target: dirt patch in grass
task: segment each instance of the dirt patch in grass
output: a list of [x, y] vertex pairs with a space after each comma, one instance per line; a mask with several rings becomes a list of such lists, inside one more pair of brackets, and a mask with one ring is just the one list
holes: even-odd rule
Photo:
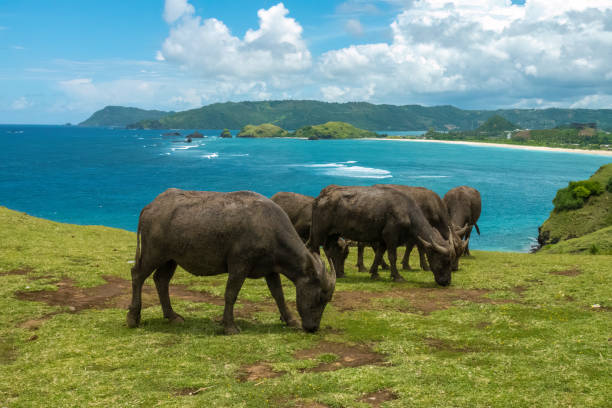
[[282, 371], [274, 371], [269, 363], [263, 362], [259, 362], [252, 365], [244, 366], [240, 369], [238, 374], [237, 379], [242, 382], [249, 381], [254, 381], [262, 379], [273, 378], [283, 375], [286, 372]]
[[[114, 276], [102, 276], [106, 283], [95, 287], [84, 288], [76, 286], [74, 281], [69, 278], [64, 278], [57, 283], [57, 290], [19, 291], [15, 293], [15, 297], [20, 300], [43, 302], [51, 306], [63, 306], [68, 308], [67, 313], [75, 313], [87, 309], [101, 309], [114, 308], [127, 309], [131, 301], [132, 288], [131, 281]], [[223, 297], [200, 291], [188, 289], [185, 285], [171, 284], [170, 289], [170, 298], [184, 300], [199, 303], [207, 303], [219, 306], [225, 306]], [[236, 305], [235, 317], [250, 318], [255, 313], [263, 311], [273, 311], [277, 309], [273, 303], [255, 302], [239, 299]], [[143, 308], [160, 304], [156, 289], [151, 285], [144, 285], [142, 291], [142, 302]], [[59, 312], [53, 312], [36, 319], [32, 319], [22, 323], [18, 326], [30, 330], [36, 330], [43, 322]]]
[[32, 269], [26, 268], [23, 269], [17, 269], [5, 272], [0, 272], [0, 276], [19, 275], [26, 275], [30, 273]]
[[491, 326], [492, 323], [488, 321], [483, 321], [479, 322], [475, 325], [476, 327], [477, 328], [482, 330], [487, 328]]
[[334, 342], [322, 341], [312, 348], [300, 350], [293, 354], [296, 359], [310, 359], [327, 354], [332, 354], [337, 356], [336, 361], [326, 362], [321, 362], [316, 366], [302, 371], [308, 372], [321, 372], [338, 370], [343, 368], [352, 367], [357, 367], [367, 365], [380, 365], [385, 363], [384, 355], [376, 352], [364, 345], [358, 345], [352, 346], [347, 344]]
[[469, 347], [458, 347], [445, 340], [434, 338], [428, 337], [423, 340], [428, 346], [438, 351], [446, 351], [464, 353], [475, 352], [479, 350]]
[[312, 401], [307, 401], [309, 402], [299, 402], [293, 407], [297, 408], [330, 408], [329, 406], [324, 404]]
[[398, 396], [390, 390], [381, 390], [368, 394], [357, 400], [363, 402], [369, 404], [374, 408], [380, 407], [385, 402], [398, 399]]
[[512, 288], [511, 291], [519, 296], [523, 297], [523, 293], [529, 288], [526, 286], [520, 285]]
[[[87, 309], [128, 308], [131, 298], [131, 281], [114, 276], [102, 276], [107, 283], [99, 286], [87, 288], [77, 287], [72, 279], [65, 278], [57, 283], [57, 290], [25, 291], [16, 292], [15, 297], [22, 300], [43, 302], [51, 306], [67, 306], [70, 312], [77, 312]], [[191, 302], [206, 303], [223, 306], [224, 302], [223, 297], [200, 291], [188, 289], [183, 285], [170, 285], [170, 298], [186, 300]], [[242, 307], [236, 310], [236, 315], [250, 316], [253, 312], [264, 310], [273, 305], [269, 304], [238, 300], [237, 305]], [[159, 304], [157, 292], [153, 286], [143, 285], [142, 298], [143, 308]]]
[[[485, 289], [458, 289], [450, 288], [446, 289], [436, 288], [408, 288], [404, 289], [394, 289], [382, 292], [352, 291], [336, 292], [333, 297], [332, 304], [341, 311], [368, 309], [380, 310], [392, 308], [402, 312], [412, 312], [416, 311], [427, 315], [435, 311], [446, 309], [452, 306], [454, 301], [461, 300], [479, 303], [501, 304], [504, 303], [515, 303], [515, 301], [507, 299], [492, 299], [484, 296], [492, 291]], [[372, 301], [373, 299], [389, 298], [404, 299], [409, 301], [410, 307], [376, 305]]]
[[554, 275], [567, 276], [577, 276], [583, 273], [582, 272], [582, 271], [575, 267], [570, 269], [559, 271], [550, 271], [549, 273]]

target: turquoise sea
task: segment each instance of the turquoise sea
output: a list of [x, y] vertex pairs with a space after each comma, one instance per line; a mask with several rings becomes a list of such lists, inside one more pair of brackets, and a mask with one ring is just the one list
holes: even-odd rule
[[208, 137], [185, 143], [181, 137], [163, 137], [159, 131], [24, 125], [0, 125], [0, 205], [39, 217], [68, 223], [105, 225], [135, 231], [140, 209], [168, 187], [187, 189], [224, 191], [251, 190], [270, 196], [279, 191], [292, 191], [315, 196], [328, 184], [357, 185], [388, 183], [424, 186], [442, 195], [452, 187], [465, 184], [477, 188], [483, 196], [483, 211], [479, 224], [482, 236], [474, 236], [471, 246], [476, 249], [511, 251], [528, 251], [535, 242], [538, 226], [548, 217], [556, 191], [570, 181], [587, 178], [600, 166], [611, 161], [609, 157], [568, 153], [529, 151], [505, 148], [394, 141], [347, 140], [313, 141], [290, 139], [219, 139], [220, 130], [198, 130]]

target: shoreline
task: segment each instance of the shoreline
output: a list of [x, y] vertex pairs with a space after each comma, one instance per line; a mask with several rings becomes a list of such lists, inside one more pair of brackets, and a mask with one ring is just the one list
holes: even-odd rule
[[398, 141], [403, 142], [439, 143], [450, 144], [456, 144], [481, 147], [492, 147], [509, 148], [526, 150], [555, 152], [572, 153], [585, 154], [601, 156], [607, 156], [612, 157], [612, 150], [598, 150], [576, 149], [539, 146], [530, 146], [510, 144], [495, 143], [464, 141], [433, 140], [417, 139], [380, 138], [363, 138], [362, 140]]

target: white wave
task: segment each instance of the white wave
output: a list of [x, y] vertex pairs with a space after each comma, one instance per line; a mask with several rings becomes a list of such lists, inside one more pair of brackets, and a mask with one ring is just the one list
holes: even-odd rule
[[144, 140], [144, 138], [143, 137], [139, 137], [136, 139], [140, 140]]
[[196, 148], [200, 145], [195, 145], [179, 146], [171, 148], [172, 151], [181, 150], [185, 150], [193, 148]]
[[328, 169], [323, 172], [324, 175], [339, 176], [355, 178], [368, 178], [379, 179], [390, 178], [392, 177], [391, 172], [383, 169], [371, 168], [359, 166], [346, 166], [342, 165], [337, 167]]
[[421, 176], [407, 176], [407, 178], [419, 178], [417, 179], [426, 178], [448, 178], [451, 176], [441, 175], [423, 175]]
[[391, 178], [392, 176], [390, 171], [382, 169], [359, 166], [350, 166], [346, 164], [356, 163], [356, 161], [346, 161], [348, 162], [329, 163], [315, 164], [295, 165], [300, 167], [317, 168], [321, 168], [321, 174], [332, 176], [338, 176], [356, 178], [369, 178], [376, 179]]
[[216, 153], [207, 154], [202, 156], [204, 158], [210, 159], [219, 157], [218, 153], [214, 152]]
[[161, 156], [170, 155], [172, 154], [169, 152], [165, 152], [167, 153], [162, 153], [158, 154]]
[[247, 154], [230, 154], [227, 156], [232, 157], [242, 157], [249, 156], [248, 152]]

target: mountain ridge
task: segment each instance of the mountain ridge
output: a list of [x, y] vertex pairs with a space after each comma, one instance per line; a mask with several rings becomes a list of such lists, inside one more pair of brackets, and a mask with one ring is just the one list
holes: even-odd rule
[[[297, 129], [304, 126], [315, 125], [333, 121], [342, 121], [362, 129], [378, 131], [394, 131], [425, 130], [432, 128], [439, 130], [463, 129], [468, 130], [476, 129], [494, 115], [498, 115], [522, 128], [535, 129], [550, 128], [575, 122], [585, 122], [594, 123], [601, 129], [612, 130], [612, 109], [564, 109], [560, 108], [528, 109], [465, 110], [449, 105], [438, 106], [373, 104], [366, 102], [352, 102], [342, 103], [307, 100], [279, 100], [275, 101], [252, 101], [216, 103], [197, 108], [179, 112], [146, 111], [135, 108], [113, 107], [116, 111], [111, 113], [108, 106], [94, 114], [79, 125], [90, 126], [94, 123], [102, 123], [99, 118], [103, 112], [109, 116], [114, 112], [118, 118], [114, 123], [111, 117], [107, 117], [103, 123], [96, 126], [126, 126], [131, 128], [168, 129], [221, 129], [225, 128], [240, 129], [249, 124], [271, 123], [285, 129]], [[133, 113], [139, 115], [148, 115], [151, 117], [134, 117], [131, 122], [126, 119]]]

